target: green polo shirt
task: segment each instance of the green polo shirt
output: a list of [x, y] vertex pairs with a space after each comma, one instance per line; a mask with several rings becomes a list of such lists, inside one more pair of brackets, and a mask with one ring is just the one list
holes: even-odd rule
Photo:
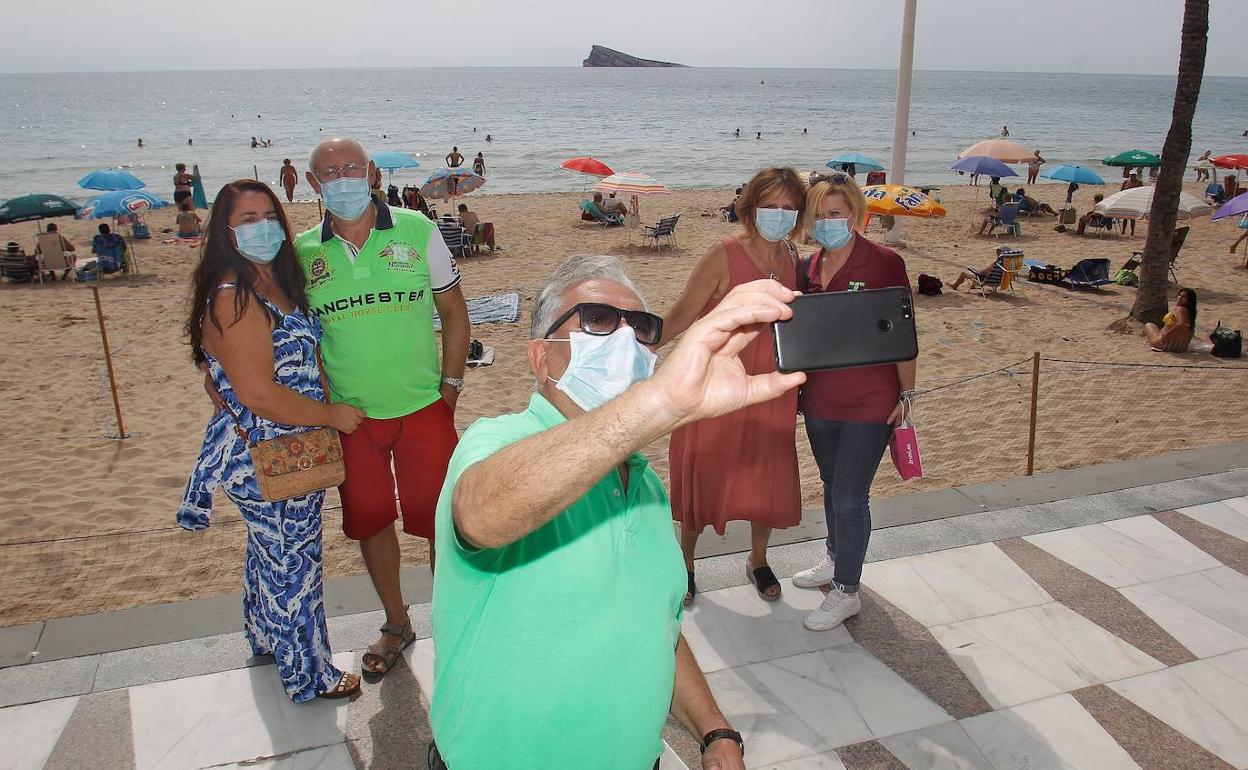
[[671, 703], [686, 574], [672, 527], [670, 503], [661, 481], [640, 453], [628, 459], [629, 487], [623, 490], [618, 472], [612, 471], [565, 511], [520, 540], [497, 550], [472, 550], [459, 539], [452, 522], [451, 497], [464, 470], [510, 444], [566, 422], [560, 411], [536, 393], [525, 412], [478, 420], [463, 435], [452, 458], [436, 512], [437, 552], [432, 623], [435, 646], [435, 685], [431, 713], [434, 738], [448, 767], [454, 770], [551, 770], [555, 768], [592, 768], [596, 770], [648, 770], [663, 751], [661, 734]]
[[459, 281], [459, 271], [435, 224], [419, 212], [391, 208], [375, 200], [376, 224], [361, 249], [334, 234], [328, 213], [321, 224], [298, 235], [294, 245], [306, 276], [309, 307], [323, 324], [322, 356], [333, 400], [349, 403], [364, 410], [369, 418], [386, 419], [412, 414], [440, 398], [441, 370], [433, 323], [433, 295], [452, 289]]

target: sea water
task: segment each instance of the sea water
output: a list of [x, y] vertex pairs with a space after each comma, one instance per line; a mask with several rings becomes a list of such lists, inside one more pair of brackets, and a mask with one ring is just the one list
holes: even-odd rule
[[[302, 174], [310, 150], [322, 139], [337, 134], [357, 137], [370, 149], [412, 152], [422, 167], [393, 174], [395, 185], [422, 183], [455, 145], [470, 163], [477, 151], [484, 152], [488, 181], [482, 192], [509, 193], [579, 190], [587, 180], [558, 166], [568, 156], [593, 155], [617, 170], [641, 170], [673, 188], [740, 185], [761, 167], [787, 164], [809, 171], [844, 151], [860, 151], [889, 165], [897, 72], [880, 70], [473, 68], [465, 69], [320, 70], [0, 75], [0, 199], [32, 191], [86, 197], [75, 181], [92, 169], [121, 166], [141, 177], [155, 194], [171, 198], [174, 162], [198, 163], [210, 196], [220, 184], [244, 176], [275, 182], [283, 158], [291, 158]], [[1158, 76], [1032, 74], [921, 71], [914, 74], [906, 179], [935, 186], [960, 181], [948, 168], [961, 148], [1010, 128], [1011, 136], [1052, 161], [1090, 165], [1116, 185], [1120, 170], [1101, 166], [1098, 159], [1130, 148], [1159, 152], [1170, 123], [1175, 78]], [[1248, 151], [1248, 78], [1206, 77], [1194, 125], [1193, 158], [1205, 149], [1220, 153]], [[273, 140], [273, 147], [251, 148], [251, 137]], [[313, 194], [301, 178], [298, 196]]]

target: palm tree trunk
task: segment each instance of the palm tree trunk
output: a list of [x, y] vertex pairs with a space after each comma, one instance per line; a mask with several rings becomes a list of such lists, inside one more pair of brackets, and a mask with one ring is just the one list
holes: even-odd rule
[[1161, 164], [1149, 215], [1148, 235], [1141, 263], [1140, 283], [1130, 316], [1140, 322], [1159, 323], [1167, 310], [1167, 277], [1172, 233], [1176, 223], [1179, 196], [1192, 141], [1192, 123], [1200, 90], [1206, 56], [1209, 0], [1186, 0], [1185, 5], [1177, 83], [1170, 127], [1161, 155]]

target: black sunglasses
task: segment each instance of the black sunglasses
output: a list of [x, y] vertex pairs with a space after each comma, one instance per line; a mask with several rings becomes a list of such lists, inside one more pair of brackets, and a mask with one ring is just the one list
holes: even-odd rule
[[574, 315], [579, 315], [579, 324], [581, 331], [590, 335], [603, 336], [612, 334], [620, 327], [621, 321], [626, 321], [633, 330], [638, 342], [648, 345], [657, 345], [661, 337], [663, 321], [659, 316], [645, 311], [623, 310], [610, 305], [599, 303], [579, 303], [571, 308], [557, 319], [546, 332], [545, 337], [549, 337], [570, 318]]
[[828, 182], [837, 185], [845, 185], [853, 179], [847, 173], [838, 171], [826, 174], [813, 174], [812, 183]]

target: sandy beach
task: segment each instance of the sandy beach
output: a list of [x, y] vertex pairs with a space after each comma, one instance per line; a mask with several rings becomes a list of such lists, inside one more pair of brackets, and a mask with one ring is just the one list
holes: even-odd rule
[[[6, 430], [0, 460], [0, 555], [7, 567], [0, 581], [0, 626], [239, 591], [243, 532], [235, 507], [220, 497], [213, 526], [204, 533], [183, 532], [173, 520], [211, 408], [182, 336], [190, 273], [198, 253], [185, 245], [160, 242], [174, 215], [169, 208], [148, 215], [154, 238], [138, 244], [141, 275], [100, 283], [129, 439], [106, 438], [114, 430], [92, 294], [84, 285], [0, 285], [0, 409]], [[1248, 421], [1234, 417], [1233, 399], [1248, 380], [1244, 371], [1111, 367], [1103, 363], [1245, 367], [1197, 352], [1179, 356], [1150, 352], [1140, 337], [1107, 332], [1107, 325], [1127, 314], [1135, 289], [1116, 286], [1081, 292], [1023, 281], [1015, 293], [984, 297], [964, 291], [917, 299], [920, 348], [918, 387], [917, 421], [927, 478], [902, 483], [886, 458], [872, 490], [876, 498], [1022, 475], [1025, 470], [1031, 352], [1078, 363], [1046, 363], [1042, 369], [1037, 472], [1083, 466], [1248, 438]], [[469, 372], [456, 419], [461, 431], [478, 418], [523, 408], [533, 385], [523, 355], [532, 298], [553, 266], [574, 252], [619, 254], [654, 309], [663, 312], [674, 302], [695, 262], [714, 240], [735, 231], [717, 213], [732, 191], [686, 190], [642, 201], [643, 222], [680, 210], [679, 246], [658, 252], [627, 244], [627, 232], [580, 223], [575, 214], [580, 193], [470, 196], [465, 200], [483, 220], [494, 222], [503, 250], [460, 261], [468, 297], [518, 290], [523, 298], [520, 324], [474, 326], [473, 336], [498, 351], [495, 365]], [[1233, 328], [1248, 328], [1248, 274], [1226, 250], [1238, 232], [1231, 223], [1194, 220], [1176, 269], [1180, 283], [1199, 293], [1198, 340], [1205, 341], [1218, 320]], [[963, 266], [989, 264], [998, 240], [975, 236], [987, 188], [942, 188], [948, 218], [906, 221], [904, 257], [912, 280], [922, 272], [950, 282]], [[1024, 249], [1026, 256], [1068, 267], [1084, 257], [1108, 257], [1114, 270], [1145, 242], [1146, 224], [1133, 236], [1080, 237], [1055, 232], [1052, 217], [1023, 220], [1023, 236], [999, 240]], [[332, 492], [325, 515], [326, 575], [332, 577], [363, 572], [357, 548], [341, 534], [337, 497]], [[797, 440], [805, 506], [819, 505], [822, 488], [799, 421]], [[56, 223], [85, 257], [97, 223], [62, 219]], [[31, 248], [35, 223], [0, 226], [0, 243], [15, 240]], [[317, 205], [297, 202], [287, 209], [296, 230], [316, 223]], [[1030, 185], [1029, 193], [1057, 208], [1066, 185]], [[405, 566], [427, 562], [424, 547], [405, 537]], [[666, 440], [646, 450], [666, 480]], [[1017, 369], [961, 383], [964, 378], [1014, 364]], [[1087, 210], [1092, 191], [1085, 186], [1075, 202]], [[982, 322], [982, 340], [972, 338], [975, 320]], [[883, 239], [878, 223], [868, 237]]]

